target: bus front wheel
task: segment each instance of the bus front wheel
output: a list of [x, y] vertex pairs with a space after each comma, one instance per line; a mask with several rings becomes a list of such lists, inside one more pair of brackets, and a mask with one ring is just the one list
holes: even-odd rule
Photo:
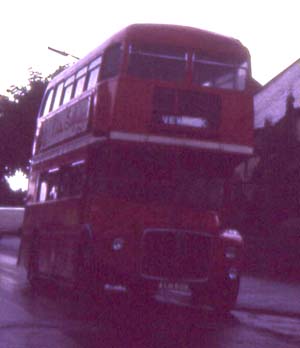
[[75, 279], [75, 288], [76, 292], [85, 297], [93, 299], [98, 302], [104, 301], [104, 283], [103, 283], [100, 270], [94, 256], [93, 249], [90, 241], [84, 240], [80, 245], [77, 256], [77, 263]]
[[216, 313], [224, 314], [228, 313], [232, 309], [233, 309], [236, 303], [239, 291], [240, 282], [240, 278], [238, 277], [232, 280], [228, 278], [217, 281], [215, 285], [212, 287], [212, 291], [210, 293], [210, 304], [213, 308]]
[[240, 278], [238, 276], [236, 279], [232, 280], [228, 278], [224, 279], [217, 280], [211, 285], [206, 288], [201, 287], [196, 287], [192, 288], [192, 297], [193, 303], [197, 305], [202, 304], [208, 304], [213, 309], [215, 313], [220, 314], [224, 314], [228, 313], [232, 309], [233, 309], [237, 300], [239, 289], [240, 282]]
[[28, 268], [27, 274], [27, 278], [32, 288], [36, 288], [38, 281], [38, 271], [39, 255], [38, 251], [39, 245], [37, 236], [37, 232], [35, 234], [32, 241], [30, 249], [30, 254]]

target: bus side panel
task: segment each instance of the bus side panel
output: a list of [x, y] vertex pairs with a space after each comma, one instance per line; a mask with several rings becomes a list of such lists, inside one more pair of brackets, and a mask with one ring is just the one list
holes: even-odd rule
[[92, 121], [93, 127], [93, 131], [97, 134], [101, 134], [111, 130], [117, 130], [145, 133], [148, 129], [151, 121], [152, 105], [152, 83], [145, 81], [137, 81], [133, 79], [125, 78], [127, 80], [120, 78], [117, 80], [113, 79], [101, 83], [98, 90], [95, 105], [95, 110]]
[[[139, 276], [141, 271], [142, 245], [143, 232], [147, 229], [152, 228], [181, 229], [199, 232], [203, 229], [203, 213], [197, 209], [184, 209], [180, 206], [176, 205], [165, 205], [155, 202], [151, 203], [128, 201], [98, 194], [91, 197], [88, 204], [87, 219], [91, 224], [93, 233], [95, 238], [95, 246], [97, 258], [97, 263], [112, 275], [129, 278]], [[113, 243], [117, 242], [117, 246]]]
[[[57, 277], [66, 280], [73, 280], [76, 272], [76, 264], [79, 240], [81, 231], [80, 218], [81, 205], [79, 199], [67, 199], [65, 200], [29, 205], [26, 209], [24, 224], [21, 258], [21, 263], [28, 267], [33, 245], [39, 249], [33, 254], [38, 255], [38, 270], [43, 276], [50, 277]], [[36, 243], [33, 242], [36, 237]]]
[[[252, 96], [247, 93], [235, 91], [197, 88], [199, 89], [177, 89], [167, 83], [156, 83], [149, 81], [141, 81], [131, 78], [127, 78], [127, 80], [121, 80], [118, 89], [118, 98], [113, 111], [112, 125], [112, 129], [118, 131], [146, 134], [159, 132], [168, 136], [170, 135], [164, 127], [160, 129], [155, 120], [156, 112], [154, 102], [154, 92], [159, 84], [166, 91], [174, 91], [175, 95], [179, 91], [190, 91], [191, 94], [196, 93], [205, 96], [220, 96], [221, 109], [220, 116], [219, 125], [216, 133], [208, 136], [201, 132], [197, 129], [179, 130], [172, 133], [177, 138], [183, 137], [186, 138], [187, 134], [192, 138], [213, 141], [229, 144], [237, 145], [252, 146], [253, 130], [253, 109]], [[172, 107], [167, 99], [163, 99], [167, 109]], [[175, 101], [173, 114], [178, 114], [178, 106]], [[172, 110], [167, 110], [166, 115], [172, 115]]]
[[95, 95], [94, 106], [94, 111], [92, 121], [92, 129], [95, 134], [102, 134], [108, 132], [111, 128], [112, 124], [112, 120], [114, 113], [114, 109], [116, 101], [118, 85], [120, 83], [114, 79], [107, 81], [101, 82], [97, 92]]
[[147, 81], [140, 81], [127, 78], [127, 81], [120, 81], [118, 93], [118, 101], [115, 106], [114, 112], [113, 125], [113, 130], [121, 130], [126, 132], [141, 133], [147, 133], [151, 124], [152, 111], [153, 107], [152, 94], [153, 87], [151, 82]]
[[[92, 196], [89, 202], [88, 207], [87, 219], [91, 224], [95, 239], [95, 247], [97, 251], [98, 264], [111, 274], [136, 276], [140, 273], [141, 255], [141, 241], [144, 228], [151, 226], [159, 226], [163, 228], [172, 226], [170, 219], [170, 207], [153, 204], [146, 204], [118, 199], [112, 197], [110, 198], [104, 195]], [[114, 242], [121, 241], [122, 247], [114, 249]]]
[[222, 99], [222, 115], [220, 129], [219, 133], [221, 142], [226, 143], [239, 145], [252, 146], [253, 144], [253, 106], [252, 97], [248, 94], [240, 93], [237, 96], [237, 92], [224, 92], [224, 96]]

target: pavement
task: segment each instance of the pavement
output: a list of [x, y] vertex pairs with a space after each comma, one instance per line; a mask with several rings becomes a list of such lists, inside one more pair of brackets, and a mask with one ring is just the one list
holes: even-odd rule
[[263, 278], [251, 275], [246, 275], [242, 277], [240, 291], [236, 307], [236, 309], [245, 310], [252, 312], [300, 318], [300, 281], [291, 281], [276, 280], [269, 278]]
[[244, 275], [241, 280], [241, 286], [237, 304], [237, 308], [255, 312], [262, 312], [276, 315], [283, 315], [300, 318], [300, 251], [296, 243], [288, 245], [281, 244], [275, 240], [266, 240], [255, 238], [257, 239], [247, 240], [244, 261]]
[[24, 212], [24, 208], [20, 207], [0, 207], [0, 235], [11, 235], [19, 233], [21, 229], [23, 220]]

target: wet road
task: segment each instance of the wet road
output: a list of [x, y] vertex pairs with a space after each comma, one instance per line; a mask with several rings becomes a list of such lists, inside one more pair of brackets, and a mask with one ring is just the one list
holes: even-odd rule
[[[134, 348], [151, 347], [169, 348], [184, 347], [223, 348], [248, 347], [300, 347], [300, 315], [283, 313], [253, 306], [247, 306], [247, 297], [251, 302], [256, 302], [255, 295], [250, 290], [264, 283], [254, 279], [247, 279], [242, 287], [243, 292], [249, 291], [249, 296], [243, 295], [243, 305], [226, 317], [217, 317], [210, 310], [191, 307], [187, 298], [180, 294], [162, 293], [157, 299], [146, 306], [129, 307], [124, 301], [120, 302], [117, 297], [109, 305], [97, 306], [87, 299], [73, 294], [69, 291], [56, 289], [45, 284], [36, 291], [32, 291], [28, 285], [24, 271], [16, 266], [16, 241], [0, 241], [0, 348], [51, 348], [55, 347], [62, 348], [130, 347]], [[271, 295], [269, 291], [265, 295]]]

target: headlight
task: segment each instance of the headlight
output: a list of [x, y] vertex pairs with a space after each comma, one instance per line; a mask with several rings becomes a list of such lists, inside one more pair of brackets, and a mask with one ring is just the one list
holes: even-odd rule
[[220, 235], [222, 238], [234, 240], [240, 242], [244, 241], [243, 240], [242, 236], [240, 234], [237, 230], [233, 229], [225, 229]]
[[229, 247], [225, 249], [225, 255], [227, 259], [235, 259], [237, 256], [237, 251], [235, 247]]
[[112, 250], [117, 251], [121, 250], [124, 246], [124, 239], [122, 238], [115, 238], [112, 243]]
[[235, 268], [230, 268], [228, 272], [228, 276], [230, 280], [237, 280], [238, 276], [238, 270]]

